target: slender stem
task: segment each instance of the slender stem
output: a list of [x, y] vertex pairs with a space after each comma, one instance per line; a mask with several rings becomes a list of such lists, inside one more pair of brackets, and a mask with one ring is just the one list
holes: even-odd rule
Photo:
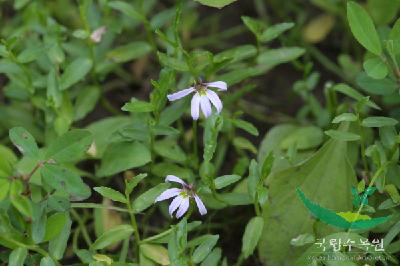
[[102, 209], [115, 210], [115, 211], [128, 213], [129, 211], [125, 209], [112, 206], [107, 206], [107, 207], [100, 204], [92, 203], [72, 203], [71, 206], [71, 208], [81, 208], [88, 209], [86, 208], [98, 209]]
[[127, 199], [127, 203], [126, 203], [129, 213], [131, 224], [134, 231], [134, 235], [135, 239], [134, 243], [136, 248], [136, 257], [139, 262], [139, 248], [141, 241], [139, 232], [135, 215], [134, 214], [132, 206], [130, 201], [130, 197], [128, 193], [125, 193], [126, 199]]
[[73, 217], [74, 217], [78, 224], [79, 228], [82, 233], [83, 237], [85, 241], [89, 248], [92, 244], [92, 241], [87, 230], [85, 225], [83, 221], [77, 212], [73, 209], [70, 210], [70, 211]]
[[364, 169], [366, 172], [367, 177], [369, 174], [369, 169], [367, 159], [365, 153], [365, 134], [364, 129], [361, 124], [360, 114], [358, 112], [357, 114], [358, 120], [358, 124], [360, 129], [361, 141], [360, 147], [361, 151], [360, 150]]

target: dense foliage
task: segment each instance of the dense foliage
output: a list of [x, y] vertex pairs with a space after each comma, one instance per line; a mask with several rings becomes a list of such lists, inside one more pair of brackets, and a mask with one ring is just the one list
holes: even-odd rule
[[400, 117], [400, 37], [399, 0], [342, 1], [338, 0], [285, 1], [277, 0], [133, 0], [129, 1], [99, 0], [2, 0], [0, 4], [0, 183], [0, 265], [170, 265], [174, 266], [207, 265], [397, 265], [400, 252], [400, 178], [398, 121]]

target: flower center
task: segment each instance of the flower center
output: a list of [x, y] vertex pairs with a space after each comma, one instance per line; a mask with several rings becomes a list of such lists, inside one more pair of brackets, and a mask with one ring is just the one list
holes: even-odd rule
[[198, 85], [197, 83], [194, 87], [194, 89], [198, 92], [200, 96], [206, 96], [207, 87], [204, 84], [200, 83]]

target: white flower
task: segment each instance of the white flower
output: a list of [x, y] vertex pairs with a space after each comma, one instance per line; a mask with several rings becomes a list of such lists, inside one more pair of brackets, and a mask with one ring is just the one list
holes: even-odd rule
[[218, 113], [221, 112], [223, 106], [221, 101], [217, 94], [212, 90], [208, 89], [208, 87], [213, 87], [218, 88], [218, 91], [227, 91], [227, 86], [226, 82], [220, 81], [208, 83], [201, 83], [197, 84], [193, 87], [188, 88], [166, 96], [170, 101], [174, 101], [182, 98], [194, 92], [194, 95], [191, 102], [191, 115], [194, 120], [197, 120], [199, 117], [199, 109], [201, 108], [202, 112], [207, 119], [212, 113], [211, 102], [213, 106], [214, 105]]
[[192, 185], [186, 183], [178, 177], [172, 175], [168, 175], [165, 180], [165, 182], [176, 182], [182, 185], [182, 189], [176, 188], [171, 188], [166, 190], [161, 194], [157, 197], [155, 201], [157, 202], [169, 199], [174, 197], [169, 207], [169, 213], [172, 217], [174, 213], [177, 209], [176, 216], [178, 219], [184, 215], [187, 211], [189, 207], [190, 202], [190, 198], [193, 198], [201, 215], [205, 215], [207, 212], [206, 208], [199, 196], [195, 192]]
[[103, 35], [106, 33], [107, 29], [105, 26], [102, 26], [98, 28], [91, 33], [90, 38], [93, 42], [98, 43], [101, 41]]

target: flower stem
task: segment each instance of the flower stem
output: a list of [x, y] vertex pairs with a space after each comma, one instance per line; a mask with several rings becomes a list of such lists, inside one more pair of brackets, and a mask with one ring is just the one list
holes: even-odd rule
[[198, 166], [198, 134], [198, 130], [197, 121], [195, 120], [194, 119], [192, 124], [193, 138], [193, 152], [195, 159], [196, 169]]
[[136, 218], [134, 214], [132, 206], [130, 201], [130, 197], [129, 194], [125, 193], [126, 199], [127, 199], [127, 203], [126, 203], [129, 213], [129, 215], [132, 227], [134, 231], [134, 235], [135, 239], [134, 244], [136, 248], [136, 258], [138, 262], [139, 260], [139, 247], [141, 242], [140, 235], [138, 229]]
[[71, 207], [70, 211], [72, 215], [75, 219], [77, 221], [79, 230], [82, 232], [83, 237], [85, 241], [89, 248], [92, 244], [92, 241], [89, 235], [85, 225], [83, 221], [77, 212], [72, 208]]

